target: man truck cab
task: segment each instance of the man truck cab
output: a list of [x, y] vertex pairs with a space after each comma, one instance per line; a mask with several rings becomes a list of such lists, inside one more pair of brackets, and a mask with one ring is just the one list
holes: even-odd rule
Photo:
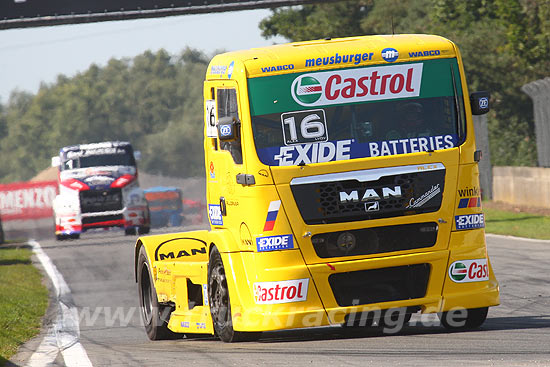
[[[225, 341], [235, 341], [268, 330], [337, 324], [372, 324], [372, 315], [400, 310], [406, 321], [413, 312], [440, 313], [444, 327], [476, 327], [484, 323], [489, 306], [499, 305], [499, 289], [487, 255], [480, 195], [478, 161], [481, 153], [476, 148], [472, 115], [488, 112], [488, 93], [468, 94], [461, 57], [456, 45], [443, 37], [423, 35], [361, 36], [357, 37], [294, 43], [215, 55], [208, 67], [204, 87], [205, 109], [205, 153], [208, 210], [211, 230], [139, 238], [136, 247], [136, 278], [144, 311], [156, 306], [170, 317], [159, 319], [157, 313], [143, 312], [150, 339], [165, 337], [165, 332], [190, 333], [214, 333]], [[422, 118], [422, 123], [407, 123], [411, 118]], [[458, 325], [453, 318], [455, 311], [460, 312]]]

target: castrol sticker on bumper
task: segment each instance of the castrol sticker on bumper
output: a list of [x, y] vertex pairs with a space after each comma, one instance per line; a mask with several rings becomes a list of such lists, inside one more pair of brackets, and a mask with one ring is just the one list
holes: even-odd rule
[[486, 258], [481, 259], [467, 260], [461, 260], [453, 262], [449, 268], [449, 276], [451, 280], [457, 283], [477, 282], [481, 281], [485, 281], [489, 280], [488, 262]]
[[305, 301], [307, 297], [309, 278], [292, 280], [268, 282], [257, 282], [253, 284], [255, 303], [258, 304], [275, 304]]

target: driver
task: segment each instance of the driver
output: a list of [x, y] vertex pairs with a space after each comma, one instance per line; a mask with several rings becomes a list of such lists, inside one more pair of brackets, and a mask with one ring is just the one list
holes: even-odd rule
[[397, 112], [399, 120], [399, 124], [396, 128], [389, 131], [386, 136], [388, 140], [418, 137], [423, 137], [432, 136], [431, 131], [426, 123], [424, 109], [421, 103], [414, 102], [407, 103], [399, 107]]

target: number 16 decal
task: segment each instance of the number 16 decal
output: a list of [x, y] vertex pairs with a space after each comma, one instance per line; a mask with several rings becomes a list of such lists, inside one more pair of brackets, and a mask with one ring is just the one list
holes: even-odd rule
[[318, 110], [312, 110], [283, 113], [281, 116], [283, 134], [285, 145], [290, 145], [323, 141], [328, 141], [328, 134], [326, 126], [326, 119], [324, 110], [320, 109]]

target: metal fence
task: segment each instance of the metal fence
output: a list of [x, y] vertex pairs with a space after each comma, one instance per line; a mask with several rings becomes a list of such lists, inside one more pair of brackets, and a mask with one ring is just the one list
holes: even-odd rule
[[546, 78], [531, 82], [521, 87], [523, 92], [527, 94], [533, 101], [536, 141], [538, 160], [538, 166], [543, 167], [550, 167], [550, 77], [546, 77]]

